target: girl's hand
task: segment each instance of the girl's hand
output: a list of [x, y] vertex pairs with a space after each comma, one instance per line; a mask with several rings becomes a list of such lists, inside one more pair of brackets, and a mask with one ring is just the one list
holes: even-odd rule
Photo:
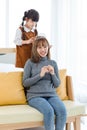
[[47, 66], [49, 73], [50, 71], [50, 74], [54, 75], [54, 70], [53, 66], [49, 65]]
[[34, 42], [35, 38], [36, 37], [33, 37], [28, 40], [22, 40], [22, 44], [29, 44]]
[[28, 40], [28, 44], [33, 43], [35, 39], [35, 37], [33, 37]]
[[48, 70], [48, 66], [45, 66], [41, 68], [40, 76], [43, 77], [45, 74], [49, 72]]

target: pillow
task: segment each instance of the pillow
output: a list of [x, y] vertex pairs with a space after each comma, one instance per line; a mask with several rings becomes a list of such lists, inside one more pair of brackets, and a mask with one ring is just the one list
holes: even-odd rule
[[66, 90], [66, 69], [61, 69], [60, 71], [59, 69], [59, 74], [61, 82], [61, 83], [57, 89], [56, 90], [57, 93], [61, 100], [67, 100], [68, 98]]
[[23, 86], [22, 85], [22, 79], [23, 71], [18, 71], [20, 72], [0, 72], [0, 105], [6, 105], [13, 104], [11, 105], [16, 104], [26, 104], [26, 99]]

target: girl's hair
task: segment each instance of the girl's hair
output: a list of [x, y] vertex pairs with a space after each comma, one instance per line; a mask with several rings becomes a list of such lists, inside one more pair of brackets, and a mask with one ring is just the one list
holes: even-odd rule
[[22, 26], [24, 25], [24, 21], [27, 19], [25, 18], [32, 19], [32, 21], [37, 22], [39, 21], [39, 15], [38, 11], [34, 10], [35, 9], [31, 9], [29, 10], [24, 12], [24, 15], [22, 19]]
[[46, 46], [44, 47], [48, 46], [48, 51], [47, 58], [50, 59], [50, 49], [48, 40], [44, 37], [42, 36], [37, 36], [33, 44], [32, 48], [31, 57], [31, 61], [36, 62], [34, 63], [38, 63], [39, 62], [41, 58], [37, 51], [37, 47], [40, 46]]

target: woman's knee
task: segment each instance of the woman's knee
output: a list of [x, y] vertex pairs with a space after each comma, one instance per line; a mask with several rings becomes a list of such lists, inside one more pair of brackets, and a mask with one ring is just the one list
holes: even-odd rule
[[49, 117], [51, 117], [49, 118], [54, 117], [54, 111], [52, 107], [51, 106], [47, 107], [45, 105], [45, 109], [43, 113], [44, 115]]
[[[35, 107], [37, 109], [43, 114], [47, 116], [54, 116], [54, 111], [52, 107], [48, 102], [49, 101], [44, 100], [46, 99], [39, 98], [33, 98], [30, 100], [29, 101], [30, 106]], [[38, 102], [37, 100], [38, 99]]]
[[57, 116], [65, 117], [66, 119], [67, 113], [66, 109], [64, 105], [63, 104], [60, 108], [59, 110], [58, 108], [58, 113], [59, 115]]

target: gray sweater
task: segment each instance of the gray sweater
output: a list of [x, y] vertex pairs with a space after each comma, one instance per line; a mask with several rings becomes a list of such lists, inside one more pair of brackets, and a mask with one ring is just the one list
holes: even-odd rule
[[[27, 61], [24, 67], [23, 80], [23, 86], [24, 86], [27, 93], [27, 98], [28, 100], [32, 98], [33, 97], [39, 96], [40, 97], [45, 97], [56, 96], [56, 92], [55, 88], [57, 88], [59, 86], [60, 82], [58, 71], [57, 63], [53, 60], [46, 59], [48, 58], [46, 57], [45, 57], [41, 59], [39, 63], [34, 63], [30, 60]], [[44, 77], [40, 77], [41, 68], [44, 66], [48, 66], [46, 65], [51, 65], [55, 68], [54, 69], [55, 74], [53, 75], [49, 74], [51, 73], [46, 73]]]

